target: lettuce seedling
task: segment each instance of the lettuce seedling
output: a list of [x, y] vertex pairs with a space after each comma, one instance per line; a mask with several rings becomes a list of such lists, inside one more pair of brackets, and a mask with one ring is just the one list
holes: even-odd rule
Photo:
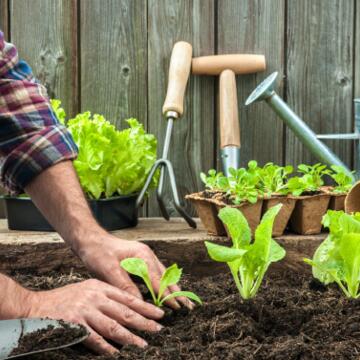
[[338, 193], [345, 193], [349, 191], [353, 184], [353, 180], [343, 166], [332, 165], [331, 168], [334, 172], [330, 173], [330, 177], [335, 181], [336, 185], [333, 190], [333, 192]]
[[287, 166], [283, 167], [270, 162], [266, 164], [263, 168], [261, 168], [259, 172], [261, 185], [263, 192], [269, 196], [273, 194], [281, 194], [286, 195], [289, 191], [287, 184], [287, 180], [288, 176], [293, 172], [293, 166]]
[[121, 267], [129, 273], [138, 276], [142, 278], [150, 293], [152, 297], [153, 301], [156, 306], [161, 307], [163, 303], [172, 298], [181, 296], [189, 298], [201, 304], [203, 303], [200, 298], [195, 294], [191, 292], [187, 291], [179, 291], [173, 292], [168, 295], [164, 297], [163, 296], [164, 293], [169, 286], [174, 285], [178, 283], [181, 277], [182, 273], [182, 269], [178, 268], [177, 264], [174, 264], [167, 268], [161, 277], [159, 291], [156, 297], [155, 291], [152, 286], [147, 265], [143, 259], [137, 258], [127, 258], [120, 262]]
[[226, 192], [229, 188], [229, 183], [228, 178], [224, 176], [223, 172], [218, 172], [214, 169], [210, 169], [207, 174], [203, 173], [203, 171], [200, 175], [200, 177], [202, 181], [205, 185], [207, 189], [215, 191], [221, 191]]
[[260, 169], [257, 165], [257, 161], [250, 161], [248, 164], [248, 168], [238, 168], [240, 169], [229, 168], [229, 188], [228, 193], [233, 199], [233, 204], [239, 204], [245, 201], [252, 203], [256, 203], [259, 196], [263, 194], [260, 189]]
[[255, 232], [255, 238], [253, 244], [251, 241], [251, 231], [247, 221], [240, 210], [228, 207], [220, 210], [219, 217], [228, 229], [232, 242], [232, 247], [227, 247], [209, 242], [205, 242], [209, 256], [215, 261], [227, 263], [229, 267], [240, 295], [244, 299], [249, 299], [255, 296], [261, 284], [265, 274], [272, 262], [276, 262], [284, 258], [286, 252], [281, 246], [272, 239], [272, 229], [274, 221], [282, 206], [282, 203], [269, 209], [264, 215], [261, 222]]
[[360, 284], [360, 214], [358, 213], [351, 215], [346, 214], [342, 211], [328, 211], [323, 220], [323, 225], [329, 228], [329, 235], [320, 245], [316, 251], [312, 259], [304, 259], [305, 262], [312, 266], [313, 276], [326, 285], [335, 282], [348, 298], [360, 298], [359, 288]]
[[290, 192], [295, 196], [299, 196], [305, 192], [315, 192], [320, 190], [321, 186], [324, 186], [323, 176], [331, 173], [329, 169], [324, 165], [318, 163], [312, 166], [303, 164], [298, 166], [298, 172], [303, 173], [303, 177], [294, 177], [289, 180], [287, 185]]

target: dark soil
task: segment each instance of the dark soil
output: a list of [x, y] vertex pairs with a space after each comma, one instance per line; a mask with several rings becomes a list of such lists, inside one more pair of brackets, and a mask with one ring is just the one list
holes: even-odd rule
[[[347, 300], [335, 286], [326, 287], [312, 280], [310, 276], [288, 273], [286, 278], [275, 275], [265, 281], [257, 297], [250, 301], [245, 302], [240, 299], [235, 286], [229, 274], [198, 280], [188, 278], [183, 281], [183, 288], [195, 292], [202, 297], [204, 304], [191, 312], [184, 310], [169, 313], [161, 322], [166, 326], [160, 334], [140, 334], [148, 341], [149, 347], [143, 350], [128, 346], [121, 348], [118, 359], [202, 359], [207, 360], [230, 359], [262, 360], [269, 359], [284, 360], [299, 359], [303, 360], [360, 359], [360, 300]], [[82, 346], [76, 346], [70, 349], [66, 349], [26, 358], [31, 360], [72, 359], [76, 360], [95, 359], [111, 359], [107, 357], [94, 357]], [[34, 277], [30, 283], [28, 277], [18, 276], [19, 282], [44, 289], [64, 284], [66, 276], [59, 283], [58, 277]], [[76, 276], [72, 275], [69, 281], [80, 280]]]
[[11, 356], [42, 350], [44, 349], [57, 347], [72, 343], [78, 339], [81, 338], [87, 334], [85, 327], [73, 328], [67, 324], [61, 321], [60, 322], [61, 327], [56, 327], [50, 325], [45, 329], [35, 331], [21, 336], [20, 338], [18, 347], [13, 350], [10, 355]]

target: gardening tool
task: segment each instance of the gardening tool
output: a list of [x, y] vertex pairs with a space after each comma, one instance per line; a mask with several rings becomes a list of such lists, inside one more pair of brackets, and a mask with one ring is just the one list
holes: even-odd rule
[[278, 73], [274, 72], [261, 83], [256, 88], [249, 96], [245, 103], [246, 106], [258, 101], [265, 100], [268, 104], [277, 114], [290, 128], [299, 139], [311, 152], [314, 155], [322, 162], [328, 165], [336, 165], [344, 167], [349, 175], [354, 179], [354, 176], [345, 164], [323, 143], [318, 139], [316, 135], [305, 123], [299, 116], [295, 114], [287, 104], [278, 96], [274, 90], [275, 83]]
[[33, 332], [39, 330], [45, 329], [52, 325], [55, 328], [63, 328], [65, 324], [73, 328], [80, 328], [80, 325], [64, 322], [60, 322], [56, 320], [44, 319], [37, 319], [26, 319], [4, 320], [0, 320], [0, 360], [10, 359], [32, 354], [59, 349], [71, 346], [83, 341], [90, 335], [88, 333], [71, 341], [71, 343], [65, 343], [59, 346], [15, 355], [11, 355], [11, 352], [18, 347], [19, 341], [22, 336]]
[[220, 117], [219, 121], [220, 125], [220, 154], [222, 161], [223, 172], [227, 177], [229, 174], [229, 168], [234, 168], [236, 169], [240, 167], [240, 126], [238, 114], [238, 108], [236, 82], [235, 74], [248, 74], [263, 71], [265, 70], [265, 57], [262, 55], [238, 54], [230, 55], [219, 55], [199, 57], [193, 59], [192, 64], [192, 73], [198, 75], [220, 75], [219, 80], [219, 109]]
[[156, 172], [160, 167], [160, 175], [156, 193], [158, 202], [162, 214], [166, 221], [170, 219], [163, 197], [163, 192], [166, 169], [169, 176], [171, 189], [175, 208], [191, 227], [196, 228], [196, 223], [185, 210], [179, 199], [173, 167], [171, 163], [168, 159], [168, 155], [171, 137], [174, 121], [182, 116], [183, 112], [183, 106], [185, 90], [190, 72], [192, 53], [192, 47], [189, 43], [181, 41], [176, 43], [173, 48], [170, 61], [168, 85], [166, 98], [162, 109], [167, 121], [167, 128], [163, 148], [162, 157], [155, 162], [141, 191], [137, 199], [137, 207], [140, 206]]

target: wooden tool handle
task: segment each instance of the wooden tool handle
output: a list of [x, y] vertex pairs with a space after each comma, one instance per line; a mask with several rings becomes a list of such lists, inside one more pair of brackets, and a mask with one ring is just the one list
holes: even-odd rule
[[219, 93], [220, 127], [220, 147], [223, 148], [227, 146], [233, 146], [240, 147], [240, 128], [238, 114], [238, 109], [237, 94], [235, 74], [232, 70], [224, 70], [220, 76], [219, 85], [220, 89]]
[[236, 74], [246, 74], [264, 71], [266, 67], [265, 55], [241, 54], [230, 54], [228, 55], [220, 55], [208, 56], [193, 58], [192, 63], [192, 73], [198, 75], [218, 75], [224, 70], [228, 69], [232, 70]]
[[163, 115], [169, 111], [176, 111], [180, 117], [183, 113], [184, 96], [186, 87], [190, 72], [192, 55], [192, 46], [186, 42], [180, 41], [175, 44], [172, 51], [170, 62], [167, 95], [163, 107]]

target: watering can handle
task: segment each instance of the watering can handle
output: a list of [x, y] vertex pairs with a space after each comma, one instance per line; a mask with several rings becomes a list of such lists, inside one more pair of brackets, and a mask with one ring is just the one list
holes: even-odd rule
[[220, 145], [221, 149], [230, 146], [240, 147], [240, 127], [238, 113], [237, 91], [235, 73], [231, 70], [226, 69], [220, 75], [219, 85], [220, 89], [219, 94], [220, 128]]
[[195, 75], [220, 75], [223, 70], [228, 69], [232, 70], [236, 75], [254, 73], [266, 70], [266, 63], [264, 55], [248, 54], [226, 54], [224, 55], [219, 55], [205, 56], [193, 58], [192, 63], [192, 73]]
[[182, 41], [175, 43], [172, 52], [170, 62], [168, 84], [166, 98], [163, 107], [163, 115], [170, 111], [175, 111], [180, 117], [183, 113], [183, 107], [185, 91], [190, 72], [192, 55], [192, 47], [189, 43]]

